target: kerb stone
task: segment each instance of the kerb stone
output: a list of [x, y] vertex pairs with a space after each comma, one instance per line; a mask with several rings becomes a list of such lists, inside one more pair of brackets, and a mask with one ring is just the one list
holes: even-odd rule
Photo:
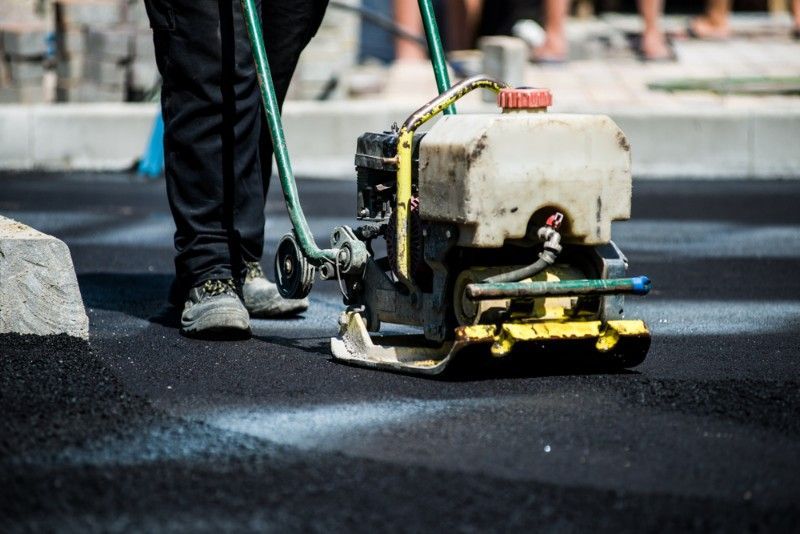
[[0, 333], [47, 335], [65, 334], [82, 339], [88, 339], [88, 321], [69, 250], [64, 242], [11, 219], [0, 216]]

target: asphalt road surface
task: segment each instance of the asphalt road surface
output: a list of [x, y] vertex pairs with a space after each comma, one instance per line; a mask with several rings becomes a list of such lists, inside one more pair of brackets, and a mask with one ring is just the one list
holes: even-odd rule
[[[237, 342], [204, 342], [181, 337], [164, 305], [172, 270], [171, 222], [161, 182], [142, 182], [126, 174], [90, 175], [0, 174], [0, 212], [63, 239], [70, 246], [91, 324], [89, 345], [63, 338], [0, 336], [0, 530], [331, 531], [509, 530], [576, 531], [799, 531], [800, 514], [800, 182], [635, 182], [633, 220], [615, 224], [614, 237], [629, 258], [632, 274], [649, 274], [656, 288], [648, 297], [628, 300], [627, 316], [645, 318], [653, 331], [653, 345], [647, 360], [632, 372], [587, 374], [551, 363], [517, 376], [469, 376], [448, 380], [425, 379], [346, 366], [331, 361], [328, 345], [342, 305], [334, 283], [318, 283], [311, 295], [312, 307], [301, 319], [254, 322], [254, 338]], [[299, 189], [316, 238], [324, 243], [333, 225], [349, 221], [355, 203], [353, 183], [302, 180]], [[268, 202], [267, 272], [277, 240], [290, 226], [277, 189]]]

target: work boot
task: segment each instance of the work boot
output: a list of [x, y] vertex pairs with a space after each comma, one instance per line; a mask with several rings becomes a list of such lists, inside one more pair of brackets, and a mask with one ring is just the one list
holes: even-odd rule
[[250, 329], [249, 315], [238, 295], [234, 281], [230, 279], [208, 280], [190, 290], [181, 317], [182, 332], [188, 336], [215, 339], [239, 339], [249, 337]]
[[242, 290], [246, 309], [249, 311], [251, 317], [263, 318], [278, 317], [297, 314], [306, 310], [309, 305], [308, 299], [286, 299], [281, 296], [276, 285], [267, 280], [259, 263], [255, 262], [246, 262], [246, 275]]

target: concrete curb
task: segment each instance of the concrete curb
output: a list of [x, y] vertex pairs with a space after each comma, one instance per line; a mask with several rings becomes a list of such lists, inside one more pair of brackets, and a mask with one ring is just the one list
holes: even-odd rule
[[[800, 178], [800, 110], [745, 110], [735, 109], [695, 110], [651, 110], [621, 109], [608, 112], [626, 133], [632, 146], [634, 175], [643, 178]], [[0, 105], [0, 169], [119, 170], [131, 167], [142, 154], [152, 127], [156, 106], [152, 104], [65, 104], [61, 105]], [[355, 140], [362, 132], [384, 130], [394, 122], [402, 121], [416, 106], [414, 102], [382, 101], [351, 101], [319, 102], [293, 101], [286, 104], [284, 114], [287, 139], [296, 173], [300, 176], [352, 179]], [[462, 112], [493, 112], [492, 106], [463, 105]], [[588, 111], [575, 109], [557, 111]]]
[[0, 333], [47, 335], [65, 334], [82, 339], [88, 339], [88, 318], [85, 311], [69, 250], [62, 241], [13, 220], [0, 216]]

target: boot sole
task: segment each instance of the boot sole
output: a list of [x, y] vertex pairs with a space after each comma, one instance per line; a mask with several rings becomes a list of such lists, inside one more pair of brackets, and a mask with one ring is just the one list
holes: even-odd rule
[[255, 307], [247, 308], [251, 318], [257, 318], [261, 319], [276, 318], [295, 316], [304, 312], [308, 309], [309, 306], [304, 304], [299, 304], [292, 306], [286, 306], [279, 308], [264, 307], [260, 308]]
[[181, 333], [188, 337], [204, 339], [221, 340], [227, 340], [246, 339], [251, 336], [251, 330], [248, 317], [232, 317], [230, 312], [221, 313], [207, 312], [201, 317], [191, 322], [186, 323], [182, 321]]

